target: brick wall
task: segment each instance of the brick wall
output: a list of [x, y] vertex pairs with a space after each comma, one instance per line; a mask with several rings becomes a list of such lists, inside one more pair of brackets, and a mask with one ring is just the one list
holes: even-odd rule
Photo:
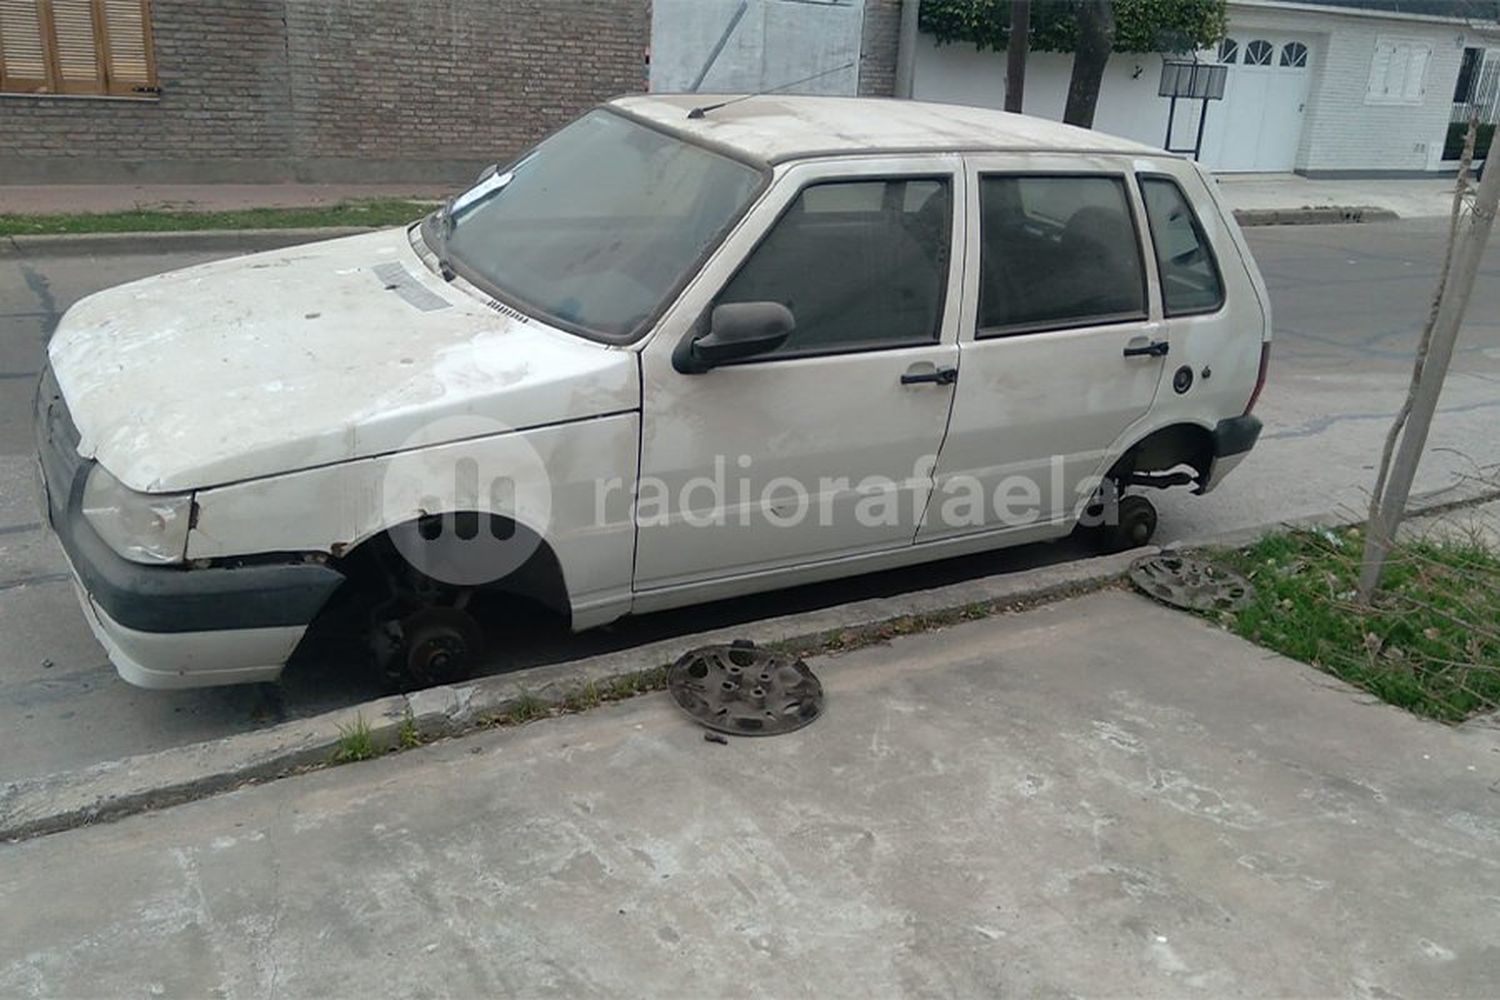
[[902, 0], [866, 0], [862, 33], [858, 93], [862, 96], [892, 96], [894, 91], [901, 16]]
[[650, 0], [359, 0], [154, 0], [153, 23], [161, 96], [158, 101], [0, 96], [0, 182], [95, 181], [456, 180], [468, 178], [475, 167], [517, 151], [591, 105], [616, 94], [645, 89], [644, 55], [650, 33]]

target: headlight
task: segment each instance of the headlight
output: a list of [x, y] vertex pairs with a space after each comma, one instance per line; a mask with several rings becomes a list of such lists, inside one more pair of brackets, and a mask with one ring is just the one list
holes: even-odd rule
[[184, 558], [190, 522], [192, 494], [144, 494], [128, 489], [97, 463], [89, 474], [85, 484], [82, 507], [84, 516], [109, 547], [125, 558], [134, 562], [155, 564], [179, 562]]

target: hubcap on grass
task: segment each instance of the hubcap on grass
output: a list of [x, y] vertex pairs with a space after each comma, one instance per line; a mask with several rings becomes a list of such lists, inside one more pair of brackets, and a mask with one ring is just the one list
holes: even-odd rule
[[1251, 584], [1239, 574], [1202, 560], [1171, 553], [1161, 553], [1136, 560], [1129, 570], [1130, 579], [1141, 591], [1158, 600], [1177, 607], [1200, 611], [1230, 611], [1242, 609], [1250, 602], [1253, 592]]

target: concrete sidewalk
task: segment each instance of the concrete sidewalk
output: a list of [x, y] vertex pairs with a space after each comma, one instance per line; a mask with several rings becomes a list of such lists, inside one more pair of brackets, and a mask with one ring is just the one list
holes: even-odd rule
[[1500, 864], [1500, 732], [1447, 729], [1377, 704], [1325, 676], [1130, 594], [1110, 591], [813, 662], [829, 693], [828, 715], [794, 735], [713, 745], [661, 695], [317, 773], [103, 826], [44, 837], [0, 851], [0, 995], [806, 995], [989, 994], [1473, 996], [1494, 994]]

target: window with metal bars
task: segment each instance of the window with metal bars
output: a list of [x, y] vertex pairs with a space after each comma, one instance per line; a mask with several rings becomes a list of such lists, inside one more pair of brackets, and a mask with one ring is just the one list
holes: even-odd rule
[[149, 0], [0, 0], [0, 93], [40, 95], [48, 94], [153, 97], [159, 93], [152, 40]]

